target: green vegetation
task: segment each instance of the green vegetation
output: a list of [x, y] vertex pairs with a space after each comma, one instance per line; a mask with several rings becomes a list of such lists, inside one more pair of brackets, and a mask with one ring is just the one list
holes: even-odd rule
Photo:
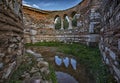
[[[23, 77], [22, 79], [21, 74], [22, 76], [24, 71], [29, 72], [30, 70], [34, 65], [35, 63], [36, 65], [36, 60], [33, 58], [34, 57], [29, 54], [26, 54], [24, 58], [24, 61], [23, 62], [13, 74], [9, 82], [10, 83], [22, 83], [23, 81]], [[27, 57], [32, 58], [32, 60], [31, 58], [32, 63], [29, 62]]]
[[64, 29], [68, 29], [69, 25], [68, 21], [66, 20], [68, 19], [64, 19], [63, 23]]
[[77, 27], [77, 20], [75, 16], [72, 21], [72, 23], [73, 27]]
[[25, 45], [26, 47], [33, 46], [47, 46], [58, 47], [65, 44], [57, 42], [45, 42], [39, 43], [39, 42], [34, 44], [28, 43]]
[[59, 16], [58, 19], [55, 25], [55, 29], [57, 30], [61, 29], [61, 20]]
[[[55, 29], [59, 30], [60, 28], [61, 30], [61, 20], [58, 16], [58, 19], [55, 25]], [[64, 19], [63, 24], [63, 28], [66, 29], [68, 28], [69, 24], [67, 20], [68, 19]]]
[[[37, 63], [36, 59], [30, 54], [25, 54], [24, 59], [23, 57], [23, 62], [13, 74], [9, 81], [9, 83], [23, 83], [23, 80], [24, 78], [20, 76], [23, 75], [25, 71], [28, 73], [29, 73], [32, 68], [32, 67], [36, 67]], [[39, 71], [39, 72], [43, 79], [48, 80], [52, 80], [52, 83], [57, 83], [57, 78], [56, 80], [55, 72], [52, 66], [49, 65], [50, 74], [49, 75], [45, 75], [45, 74]], [[31, 73], [30, 76], [32, 75]]]
[[50, 73], [50, 77], [52, 81], [52, 83], [57, 83], [57, 79], [55, 73], [55, 71], [51, 65], [49, 65]]
[[96, 48], [92, 48], [84, 45], [78, 44], [73, 43], [75, 44], [67, 44], [56, 42], [50, 42], [46, 43], [44, 42], [42, 43], [30, 44], [26, 44], [26, 48], [28, 46], [47, 46], [58, 47], [58, 51], [68, 54], [71, 54], [77, 57], [78, 57], [80, 63], [85, 65], [86, 69], [86, 71], [92, 75], [93, 75], [93, 76], [96, 81], [96, 83], [114, 83], [112, 78], [107, 69], [107, 68], [102, 62], [99, 50], [96, 46]]

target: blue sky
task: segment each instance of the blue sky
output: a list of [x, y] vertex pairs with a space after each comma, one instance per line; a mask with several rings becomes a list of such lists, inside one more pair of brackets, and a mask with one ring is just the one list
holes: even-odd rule
[[82, 1], [83, 0], [23, 0], [23, 3], [24, 5], [36, 8], [46, 10], [64, 10], [72, 7], [78, 4], [78, 3]]

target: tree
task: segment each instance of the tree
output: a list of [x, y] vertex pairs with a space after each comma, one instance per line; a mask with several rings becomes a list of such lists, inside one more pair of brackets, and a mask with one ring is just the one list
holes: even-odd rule
[[63, 24], [64, 29], [67, 29], [69, 27], [69, 23], [68, 23], [67, 19], [64, 19], [63, 23], [64, 25]]
[[58, 30], [61, 28], [61, 20], [58, 16], [58, 19], [56, 23], [55, 24], [55, 29]]
[[72, 21], [72, 25], [75, 27], [77, 27], [77, 20], [75, 16]]

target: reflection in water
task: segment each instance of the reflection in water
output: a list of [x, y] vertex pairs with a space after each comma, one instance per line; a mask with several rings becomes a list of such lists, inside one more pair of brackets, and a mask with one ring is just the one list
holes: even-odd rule
[[77, 61], [75, 59], [66, 57], [64, 58], [60, 58], [59, 56], [55, 56], [55, 62], [59, 67], [63, 62], [66, 68], [68, 68], [69, 64], [71, 64], [73, 69], [76, 70]]
[[76, 60], [71, 58], [70, 61], [72, 66], [74, 70], [76, 70], [76, 66], [77, 62]]
[[55, 56], [55, 62], [59, 67], [61, 65], [62, 61], [62, 59], [57, 56]]
[[58, 83], [78, 83], [75, 79], [75, 78], [70, 75], [66, 73], [60, 72], [56, 72], [56, 76], [57, 76]]
[[67, 57], [63, 58], [63, 60], [65, 67], [68, 67], [69, 65], [69, 59], [70, 58]]

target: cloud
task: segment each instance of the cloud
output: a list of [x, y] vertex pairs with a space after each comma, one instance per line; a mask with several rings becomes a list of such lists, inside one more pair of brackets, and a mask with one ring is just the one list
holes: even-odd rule
[[26, 4], [29, 3], [23, 0], [22, 3], [24, 4]]
[[33, 7], [31, 5], [27, 4], [23, 4], [24, 6]]
[[24, 3], [23, 5], [25, 6], [32, 7], [31, 5], [27, 4]]
[[34, 4], [31, 6], [39, 9], [40, 7], [38, 5]]
[[31, 7], [33, 6], [29, 5], [29, 3], [23, 0], [23, 2], [22, 0], [23, 5]]
[[30, 7], [38, 8], [39, 9], [40, 8], [39, 5], [35, 4], [30, 4], [30, 3], [23, 0], [23, 2], [22, 0], [23, 5]]

